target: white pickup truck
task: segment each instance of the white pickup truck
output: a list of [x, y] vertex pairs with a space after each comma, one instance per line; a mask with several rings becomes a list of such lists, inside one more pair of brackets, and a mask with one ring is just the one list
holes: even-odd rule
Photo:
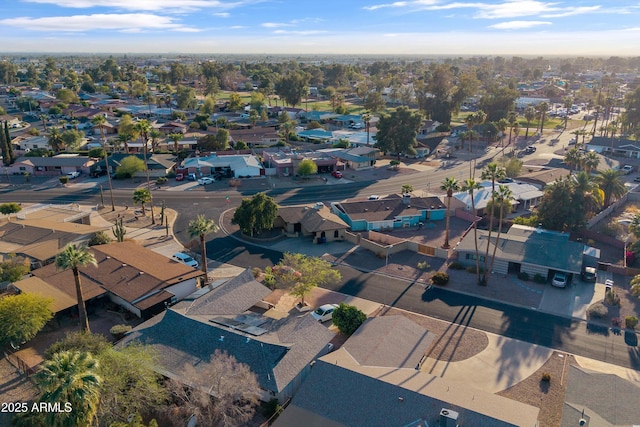
[[80, 176], [80, 172], [78, 171], [67, 172], [67, 177], [70, 179], [74, 179]]

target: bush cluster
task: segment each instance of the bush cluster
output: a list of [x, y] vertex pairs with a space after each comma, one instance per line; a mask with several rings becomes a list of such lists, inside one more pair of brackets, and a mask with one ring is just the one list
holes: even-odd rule
[[605, 297], [604, 299], [605, 303], [609, 305], [614, 306], [620, 305], [620, 298], [619, 296], [612, 288], [605, 293]]
[[518, 277], [519, 279], [524, 281], [528, 281], [529, 279], [530, 278], [528, 273], [522, 271], [518, 273]]
[[605, 318], [607, 316], [608, 310], [606, 306], [605, 306], [601, 303], [597, 303], [592, 306], [588, 309], [588, 313], [590, 318], [601, 319]]
[[537, 283], [543, 284], [546, 283], [546, 277], [538, 273], [536, 273], [533, 278], [533, 281]]
[[551, 374], [547, 372], [544, 372], [541, 377], [541, 381], [546, 382], [550, 382], [551, 380]]
[[446, 273], [442, 272], [438, 272], [436, 273], [435, 273], [431, 279], [431, 280], [434, 285], [443, 286], [447, 284], [449, 280], [449, 275]]
[[464, 270], [465, 268], [463, 264], [457, 261], [454, 261], [450, 263], [448, 267], [451, 269], [456, 270]]
[[420, 261], [422, 262], [418, 262], [417, 267], [419, 270], [424, 271], [430, 270], [431, 268], [430, 264], [425, 261]]
[[629, 316], [625, 317], [625, 327], [629, 329], [635, 329], [638, 323], [638, 318], [634, 316]]

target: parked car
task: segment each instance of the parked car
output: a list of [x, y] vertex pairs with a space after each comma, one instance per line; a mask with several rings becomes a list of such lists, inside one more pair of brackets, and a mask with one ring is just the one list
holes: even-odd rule
[[621, 169], [621, 173], [625, 175], [631, 174], [630, 173], [634, 170], [633, 166], [629, 165], [624, 165]]
[[583, 281], [592, 282], [596, 282], [597, 276], [597, 271], [595, 267], [588, 266], [583, 268], [581, 275]]
[[640, 182], [640, 176], [636, 176], [638, 177], [635, 177], [633, 181], [636, 182]]
[[197, 178], [195, 173], [190, 173], [187, 175], [187, 179], [190, 181], [196, 181]]
[[203, 177], [199, 179], [198, 180], [198, 184], [201, 185], [207, 185], [215, 182], [215, 179], [211, 177]]
[[95, 178], [98, 177], [107, 175], [107, 170], [105, 169], [97, 169], [92, 172], [91, 171], [91, 176]]
[[320, 322], [324, 322], [332, 319], [332, 314], [339, 305], [333, 304], [326, 304], [321, 306], [314, 311], [311, 314], [314, 319]]
[[577, 141], [576, 138], [571, 138], [568, 143], [568, 145], [575, 145]]
[[368, 200], [376, 200], [380, 199], [380, 196], [378, 195], [370, 195], [368, 198]]
[[336, 178], [341, 179], [343, 176], [342, 172], [335, 170], [331, 172], [331, 175]]
[[80, 176], [80, 172], [78, 171], [67, 172], [67, 177], [70, 179], [74, 179]]
[[184, 174], [180, 173], [176, 174], [176, 178], [175, 176], [176, 181], [183, 181], [185, 178]]
[[567, 286], [568, 281], [568, 277], [567, 273], [563, 272], [556, 272], [552, 280], [552, 284], [553, 286], [563, 288]]
[[189, 266], [197, 269], [199, 266], [199, 262], [194, 259], [190, 256], [182, 252], [178, 252], [173, 255], [172, 258], [177, 261]]
[[529, 154], [532, 153], [536, 152], [536, 147], [532, 146], [529, 146], [525, 149], [525, 153]]

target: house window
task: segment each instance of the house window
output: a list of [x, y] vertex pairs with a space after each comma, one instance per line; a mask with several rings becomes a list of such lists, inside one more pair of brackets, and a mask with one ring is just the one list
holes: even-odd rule
[[339, 232], [340, 231], [336, 230], [334, 232], [334, 238], [338, 238], [339, 236]]
[[22, 171], [26, 171], [26, 167], [21, 167], [23, 166], [19, 167], [19, 170]]
[[[475, 253], [468, 253], [465, 255], [465, 259], [470, 260], [475, 260]], [[485, 258], [485, 256], [481, 255], [479, 257], [479, 261], [482, 262], [484, 262]]]

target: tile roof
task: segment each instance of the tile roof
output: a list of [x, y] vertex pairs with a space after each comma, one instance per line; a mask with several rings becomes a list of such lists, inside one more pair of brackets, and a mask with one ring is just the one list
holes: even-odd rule
[[562, 418], [561, 427], [573, 427], [578, 425], [581, 418], [588, 420], [586, 427], [618, 427], [636, 425], [640, 420], [640, 407], [634, 398], [640, 394], [640, 386], [636, 383], [621, 378], [616, 375], [597, 372], [576, 366], [570, 366]]
[[349, 225], [344, 222], [340, 217], [332, 213], [330, 209], [324, 205], [318, 209], [314, 208], [314, 205], [300, 205], [296, 206], [278, 207], [278, 214], [285, 222], [290, 224], [301, 223], [305, 230], [309, 232], [318, 232], [349, 228]]
[[367, 319], [363, 324], [349, 339], [344, 346], [346, 350], [359, 365], [388, 367], [417, 368], [426, 351], [433, 340], [436, 336], [404, 316], [384, 316]]

